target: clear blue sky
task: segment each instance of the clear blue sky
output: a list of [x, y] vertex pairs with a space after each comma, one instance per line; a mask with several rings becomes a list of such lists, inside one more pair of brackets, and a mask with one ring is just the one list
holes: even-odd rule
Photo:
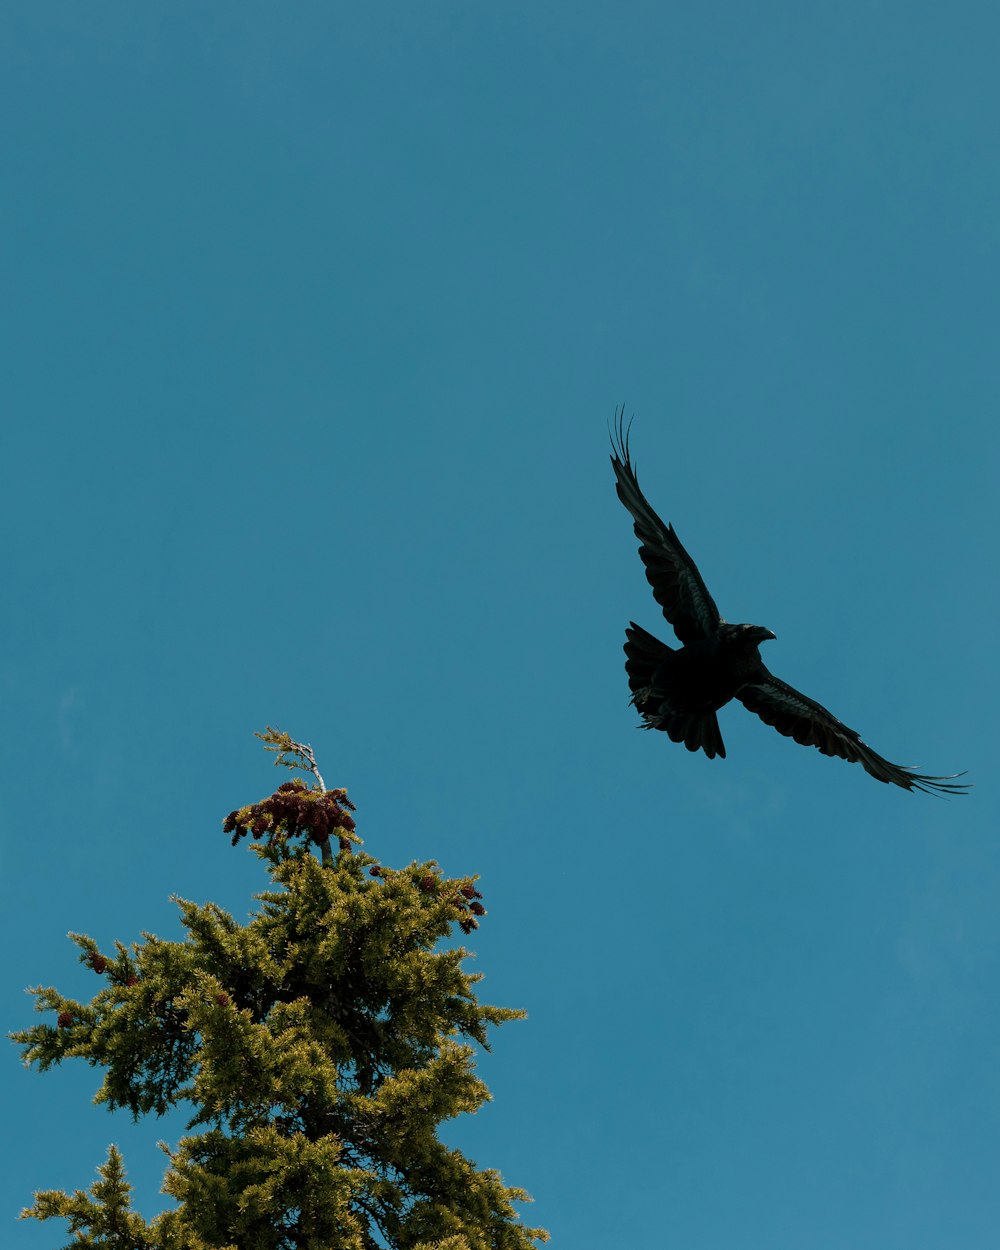
[[[219, 901], [243, 917], [263, 879], [251, 855], [231, 850], [220, 819], [281, 781], [251, 734], [271, 722], [314, 744], [329, 784], [349, 787], [367, 849], [390, 864], [434, 856], [450, 874], [480, 871], [490, 916], [474, 940], [485, 1000], [528, 1009], [479, 1067], [496, 1101], [448, 1132], [473, 1158], [535, 1194], [527, 1216], [574, 1250], [650, 1245], [706, 1250], [994, 1250], [1000, 1218], [1000, 848], [996, 796], [998, 445], [1000, 15], [987, 3], [394, 4], [34, 2], [7, 8], [0, 65], [2, 106], [4, 650], [4, 1028], [29, 1022], [28, 983], [94, 992], [64, 935], [73, 928], [100, 940], [179, 932], [168, 894]], [[737, 706], [720, 715], [729, 758], [712, 762], [634, 728], [620, 651], [629, 617], [666, 636], [608, 465], [607, 421], [625, 401], [641, 484], [696, 557], [724, 615], [774, 629], [764, 657], [778, 674], [828, 705], [888, 758], [939, 773], [968, 769], [977, 789], [957, 802], [906, 793], [782, 738]], [[121, 1143], [143, 1212], [160, 1210], [158, 1136], [176, 1140], [180, 1124], [131, 1124], [89, 1104], [96, 1072], [23, 1073], [12, 1046], [0, 1071], [8, 1128], [0, 1241], [29, 1248], [61, 1245], [60, 1226], [5, 1225], [36, 1187], [88, 1185], [109, 1141]]]

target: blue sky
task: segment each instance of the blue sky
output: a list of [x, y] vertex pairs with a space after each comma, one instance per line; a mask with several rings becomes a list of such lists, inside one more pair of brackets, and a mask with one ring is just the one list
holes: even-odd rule
[[[435, 857], [451, 875], [479, 871], [490, 914], [474, 941], [485, 1000], [528, 1009], [479, 1066], [496, 1100], [448, 1136], [537, 1199], [525, 1216], [577, 1250], [648, 1244], [699, 1250], [986, 1250], [1000, 1221], [1000, 919], [995, 779], [998, 306], [997, 8], [984, 3], [439, 5], [39, 3], [9, 9], [0, 66], [3, 113], [3, 522], [7, 551], [0, 686], [6, 721], [4, 1028], [30, 1021], [27, 983], [93, 992], [64, 934], [177, 936], [171, 892], [247, 912], [261, 869], [220, 832], [221, 817], [279, 782], [251, 732], [271, 722], [314, 744], [328, 783], [349, 788], [366, 848], [389, 864]], [[720, 715], [729, 759], [710, 761], [634, 728], [620, 649], [630, 617], [665, 637], [608, 464], [607, 424], [619, 402], [636, 417], [631, 440], [642, 486], [697, 560], [724, 616], [771, 627], [767, 664], [838, 714], [888, 758], [940, 774], [967, 768], [976, 790], [956, 802], [908, 794], [782, 738], [737, 706]], [[177, 1139], [179, 1123], [136, 1125], [89, 1104], [95, 1072], [24, 1073], [12, 1047], [0, 1075], [17, 1145], [2, 1174], [5, 1221], [40, 1187], [83, 1187], [116, 1140], [147, 1216], [160, 1209], [158, 1137]], [[11, 1224], [4, 1245], [58, 1246], [59, 1227]]]

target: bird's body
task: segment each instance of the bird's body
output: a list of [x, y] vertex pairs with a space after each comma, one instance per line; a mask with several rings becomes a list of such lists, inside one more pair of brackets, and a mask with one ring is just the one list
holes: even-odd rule
[[783, 734], [826, 753], [859, 763], [877, 780], [927, 792], [962, 793], [967, 788], [948, 778], [928, 776], [888, 762], [866, 745], [859, 736], [820, 705], [787, 685], [768, 671], [759, 654], [759, 644], [776, 636], [763, 626], [728, 623], [722, 618], [697, 568], [670, 525], [664, 525], [642, 494], [630, 459], [627, 435], [619, 422], [612, 460], [619, 498], [632, 515], [646, 573], [656, 599], [683, 646], [673, 649], [633, 622], [626, 631], [626, 669], [634, 703], [646, 728], [660, 730], [692, 751], [704, 750], [709, 759], [726, 755], [715, 712], [735, 698]]
[[634, 702], [648, 728], [663, 729], [674, 741], [685, 742], [692, 749], [703, 748], [710, 757], [726, 755], [715, 713], [733, 699], [747, 681], [766, 672], [759, 656], [757, 627], [721, 624], [718, 631], [706, 638], [693, 641], [678, 649], [671, 648], [631, 621], [627, 634], [626, 667]]

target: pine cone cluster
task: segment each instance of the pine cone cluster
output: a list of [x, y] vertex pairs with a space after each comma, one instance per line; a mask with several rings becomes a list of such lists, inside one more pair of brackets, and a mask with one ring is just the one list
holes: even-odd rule
[[258, 840], [267, 834], [268, 847], [302, 833], [318, 846], [324, 844], [336, 833], [341, 851], [350, 851], [352, 842], [350, 835], [357, 828], [349, 811], [356, 810], [343, 789], [336, 789], [322, 792], [309, 788], [300, 778], [280, 785], [275, 793], [260, 802], [231, 812], [223, 823], [224, 832], [231, 833], [233, 847], [247, 834]]
[[476, 918], [487, 914], [484, 906], [477, 900], [481, 900], [483, 896], [470, 881], [464, 881], [461, 885], [457, 886], [450, 902], [459, 914], [458, 924], [463, 933], [468, 934], [478, 927], [478, 922]]

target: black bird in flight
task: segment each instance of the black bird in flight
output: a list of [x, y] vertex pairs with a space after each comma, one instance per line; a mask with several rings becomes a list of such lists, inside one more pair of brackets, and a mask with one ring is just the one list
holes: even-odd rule
[[697, 568], [671, 526], [664, 524], [642, 494], [632, 465], [622, 411], [612, 443], [618, 496], [633, 517], [640, 555], [655, 598], [682, 645], [680, 649], [671, 648], [632, 622], [626, 632], [626, 669], [634, 705], [644, 720], [643, 728], [660, 730], [692, 752], [702, 749], [710, 759], [726, 754], [715, 712], [735, 697], [765, 722], [801, 744], [816, 746], [823, 754], [861, 763], [866, 771], [880, 781], [930, 793], [959, 794], [969, 788], [950, 777], [927, 776], [886, 760], [825, 708], [775, 677], [760, 660], [759, 644], [776, 636], [763, 626], [727, 623], [721, 616]]

